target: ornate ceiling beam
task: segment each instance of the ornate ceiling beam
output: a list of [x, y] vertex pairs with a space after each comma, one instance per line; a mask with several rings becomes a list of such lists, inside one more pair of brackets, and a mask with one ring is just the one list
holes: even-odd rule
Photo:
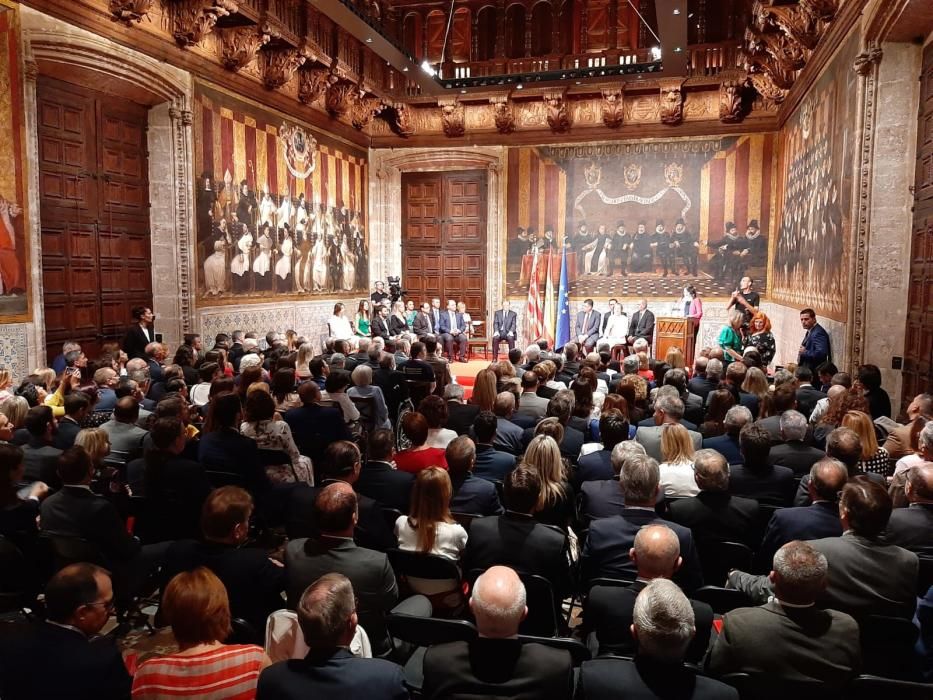
[[668, 125], [678, 125], [683, 121], [684, 103], [683, 78], [667, 78], [658, 81], [660, 92], [660, 105], [659, 116], [661, 123]]
[[244, 26], [219, 31], [221, 42], [221, 61], [225, 68], [234, 72], [240, 71], [250, 65], [257, 57], [259, 50], [268, 43], [272, 37], [270, 32], [257, 26]]
[[154, 0], [109, 0], [109, 10], [113, 20], [124, 23], [128, 27], [134, 23], [139, 23], [144, 19], [148, 19], [151, 11]]
[[278, 49], [265, 49], [260, 52], [260, 69], [264, 86], [268, 89], [277, 89], [285, 85], [305, 62], [307, 58], [300, 49], [292, 48], [282, 48]]
[[172, 34], [179, 46], [186, 48], [198, 44], [213, 31], [219, 19], [234, 14], [238, 11], [238, 4], [233, 0], [162, 0], [167, 3], [172, 23]]
[[615, 129], [620, 127], [624, 120], [624, 103], [625, 85], [624, 83], [617, 88], [613, 89], [604, 89], [602, 92], [602, 118], [603, 122], [607, 127]]

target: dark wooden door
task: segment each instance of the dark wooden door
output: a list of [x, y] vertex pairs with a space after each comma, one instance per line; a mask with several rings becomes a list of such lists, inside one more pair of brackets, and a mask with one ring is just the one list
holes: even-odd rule
[[442, 173], [419, 173], [403, 174], [402, 182], [403, 202], [402, 238], [403, 284], [416, 304], [438, 297], [445, 305], [447, 299], [462, 300], [474, 320], [485, 320], [487, 311], [486, 304], [487, 181], [485, 171], [457, 171]]
[[59, 354], [62, 341], [72, 339], [80, 342], [90, 356], [97, 352], [102, 343], [121, 339], [134, 305], [152, 305], [152, 285], [148, 193], [147, 108], [130, 101], [41, 76], [37, 92], [37, 115], [39, 150], [39, 179], [43, 288], [47, 353], [50, 358]]
[[923, 60], [915, 183], [915, 199], [912, 232], [912, 246], [910, 262], [910, 277], [903, 380], [902, 406], [906, 406], [916, 394], [933, 390], [933, 45], [928, 45], [924, 51]]

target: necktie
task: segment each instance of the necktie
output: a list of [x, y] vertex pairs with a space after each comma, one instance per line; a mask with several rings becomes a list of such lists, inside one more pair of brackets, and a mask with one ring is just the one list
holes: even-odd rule
[[589, 326], [589, 320], [590, 314], [588, 311], [585, 315], [583, 327], [583, 334], [586, 334]]

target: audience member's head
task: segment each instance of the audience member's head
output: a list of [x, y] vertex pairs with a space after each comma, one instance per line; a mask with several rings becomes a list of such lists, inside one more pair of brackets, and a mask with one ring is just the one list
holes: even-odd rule
[[639, 443], [633, 440], [626, 440], [615, 445], [611, 452], [610, 460], [613, 470], [616, 475], [620, 474], [626, 461], [635, 456], [647, 456], [644, 447]]
[[312, 652], [332, 652], [342, 647], [348, 647], [355, 634], [357, 623], [356, 603], [353, 588], [349, 579], [339, 573], [330, 573], [319, 578], [304, 591], [297, 606], [298, 621], [306, 644]]
[[750, 411], [747, 407], [739, 405], [733, 405], [726, 413], [723, 422], [726, 434], [738, 438], [743, 429], [754, 421]]
[[826, 557], [808, 543], [795, 540], [783, 545], [775, 554], [773, 560], [773, 568], [769, 576], [776, 597], [779, 601], [795, 605], [810, 605], [814, 603], [826, 587], [827, 582], [828, 564]]
[[826, 455], [837, 459], [845, 465], [850, 475], [854, 476], [857, 472], [857, 465], [861, 458], [862, 447], [859, 435], [849, 428], [840, 427], [830, 432], [826, 439]]
[[520, 464], [506, 476], [504, 482], [504, 493], [505, 505], [508, 510], [518, 513], [529, 515], [533, 514], [538, 507], [542, 486], [541, 480], [536, 470], [529, 466]]
[[427, 441], [429, 428], [428, 423], [424, 416], [417, 412], [411, 411], [403, 415], [401, 421], [402, 433], [409, 439], [413, 447], [420, 447]]
[[66, 566], [49, 579], [44, 592], [46, 612], [49, 621], [76, 628], [89, 637], [95, 635], [103, 628], [114, 608], [114, 597], [111, 579], [107, 571], [90, 563], [77, 563]]
[[612, 409], [603, 413], [600, 417], [599, 422], [600, 436], [603, 445], [603, 449], [611, 451], [620, 443], [628, 439], [629, 429], [629, 424], [619, 409]]
[[871, 481], [867, 477], [861, 476], [850, 480], [842, 489], [839, 507], [841, 520], [845, 530], [851, 530], [857, 535], [868, 538], [877, 538], [887, 526], [892, 510], [891, 498], [883, 487]]
[[806, 436], [808, 424], [806, 419], [800, 412], [790, 409], [781, 413], [780, 420], [780, 432], [785, 442], [798, 441], [803, 441]]
[[444, 427], [448, 419], [448, 410], [447, 405], [443, 398], [433, 394], [422, 399], [418, 405], [417, 410], [426, 420], [430, 430], [436, 430]]
[[633, 455], [623, 461], [619, 477], [625, 503], [629, 506], [642, 506], [654, 508], [659, 492], [660, 475], [658, 462], [647, 455]]
[[671, 578], [680, 567], [682, 562], [679, 539], [669, 526], [661, 524], [644, 525], [637, 533], [629, 555], [636, 566], [639, 578], [645, 579], [664, 578]]
[[654, 418], [657, 425], [664, 423], [677, 423], [683, 418], [684, 410], [684, 403], [680, 398], [672, 396], [660, 396], [655, 403], [655, 409]]
[[490, 411], [481, 411], [474, 420], [473, 425], [473, 430], [479, 444], [492, 445], [497, 429], [497, 420], [495, 414]]
[[632, 633], [637, 642], [638, 656], [669, 663], [682, 660], [695, 633], [695, 617], [692, 606], [676, 583], [662, 578], [656, 578], [648, 583], [638, 595], [634, 604]]
[[696, 452], [694, 459], [695, 480], [701, 491], [712, 492], [727, 492], [729, 483], [729, 470], [726, 458], [716, 450], [710, 449], [701, 449]]
[[923, 503], [928, 504], [933, 503], [933, 463], [928, 462], [911, 468], [907, 472], [907, 477], [905, 485], [905, 493], [907, 501], [911, 503]]
[[469, 437], [464, 435], [456, 438], [447, 445], [445, 452], [445, 456], [449, 472], [451, 479], [456, 481], [464, 479], [472, 470], [475, 464], [476, 450], [473, 440]]
[[568, 390], [561, 390], [550, 399], [544, 416], [557, 418], [561, 425], [566, 426], [569, 421], [573, 411], [574, 402], [573, 393]]
[[40, 405], [29, 409], [24, 420], [24, 426], [32, 438], [46, 442], [50, 442], [55, 423], [52, 408], [45, 405]]
[[825, 501], [832, 503], [836, 503], [842, 490], [849, 478], [845, 465], [838, 460], [831, 457], [824, 457], [813, 464], [810, 470], [810, 480], [808, 486], [808, 492], [812, 502]]
[[351, 485], [344, 482], [337, 482], [329, 484], [319, 491], [315, 498], [313, 506], [313, 519], [322, 535], [341, 537], [352, 537], [357, 520], [358, 499]]
[[371, 432], [369, 436], [368, 449], [368, 460], [373, 461], [390, 461], [394, 454], [394, 449], [395, 441], [393, 432], [388, 429], [376, 429]]
[[323, 473], [328, 478], [344, 481], [352, 484], [358, 478], [361, 466], [361, 454], [358, 446], [353, 442], [346, 440], [337, 440], [326, 447], [323, 458]]
[[253, 499], [247, 491], [235, 486], [223, 486], [212, 491], [204, 502], [201, 515], [201, 530], [206, 540], [215, 542], [240, 544], [245, 541], [249, 533], [249, 521], [253, 511]]
[[185, 650], [203, 644], [210, 644], [224, 641], [231, 633], [231, 615], [227, 591], [222, 581], [209, 569], [202, 566], [190, 571], [184, 571], [173, 577], [165, 587], [160, 608], [181, 650]]
[[756, 471], [764, 471], [769, 469], [768, 459], [771, 446], [771, 439], [768, 430], [753, 423], [742, 428], [739, 436], [740, 450], [743, 456], [746, 468]]
[[475, 619], [479, 634], [483, 637], [495, 639], [508, 639], [517, 637], [520, 624], [527, 614], [525, 587], [514, 570], [504, 566], [493, 566], [486, 570], [474, 583], [469, 605]]

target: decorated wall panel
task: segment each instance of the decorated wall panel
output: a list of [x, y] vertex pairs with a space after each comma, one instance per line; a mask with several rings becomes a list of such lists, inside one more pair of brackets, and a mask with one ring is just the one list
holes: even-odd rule
[[783, 129], [783, 202], [781, 218], [777, 229], [772, 271], [772, 295], [774, 300], [799, 308], [810, 305], [820, 314], [842, 321], [846, 319], [849, 291], [849, 252], [852, 224], [853, 161], [857, 138], [856, 119], [857, 74], [851, 68], [859, 47], [859, 37], [855, 32], [843, 45]]
[[759, 291], [766, 289], [768, 249], [774, 215], [775, 136], [769, 133], [714, 138], [658, 140], [575, 146], [513, 148], [509, 150], [507, 209], [509, 294], [527, 292], [534, 251], [551, 253], [539, 267], [539, 282], [546, 278], [548, 264], [556, 281], [561, 246], [567, 246], [571, 297], [680, 297], [683, 287], [693, 283], [703, 297], [729, 297], [742, 275], [752, 276]]
[[29, 279], [29, 267], [27, 238], [25, 174], [24, 169], [24, 114], [19, 19], [16, 7], [0, 2], [0, 323], [30, 320]]
[[199, 303], [203, 305], [256, 302], [349, 294], [367, 291], [369, 262], [366, 204], [367, 166], [366, 153], [283, 116], [209, 86], [198, 83], [195, 96], [195, 161], [197, 213], [196, 259]]

